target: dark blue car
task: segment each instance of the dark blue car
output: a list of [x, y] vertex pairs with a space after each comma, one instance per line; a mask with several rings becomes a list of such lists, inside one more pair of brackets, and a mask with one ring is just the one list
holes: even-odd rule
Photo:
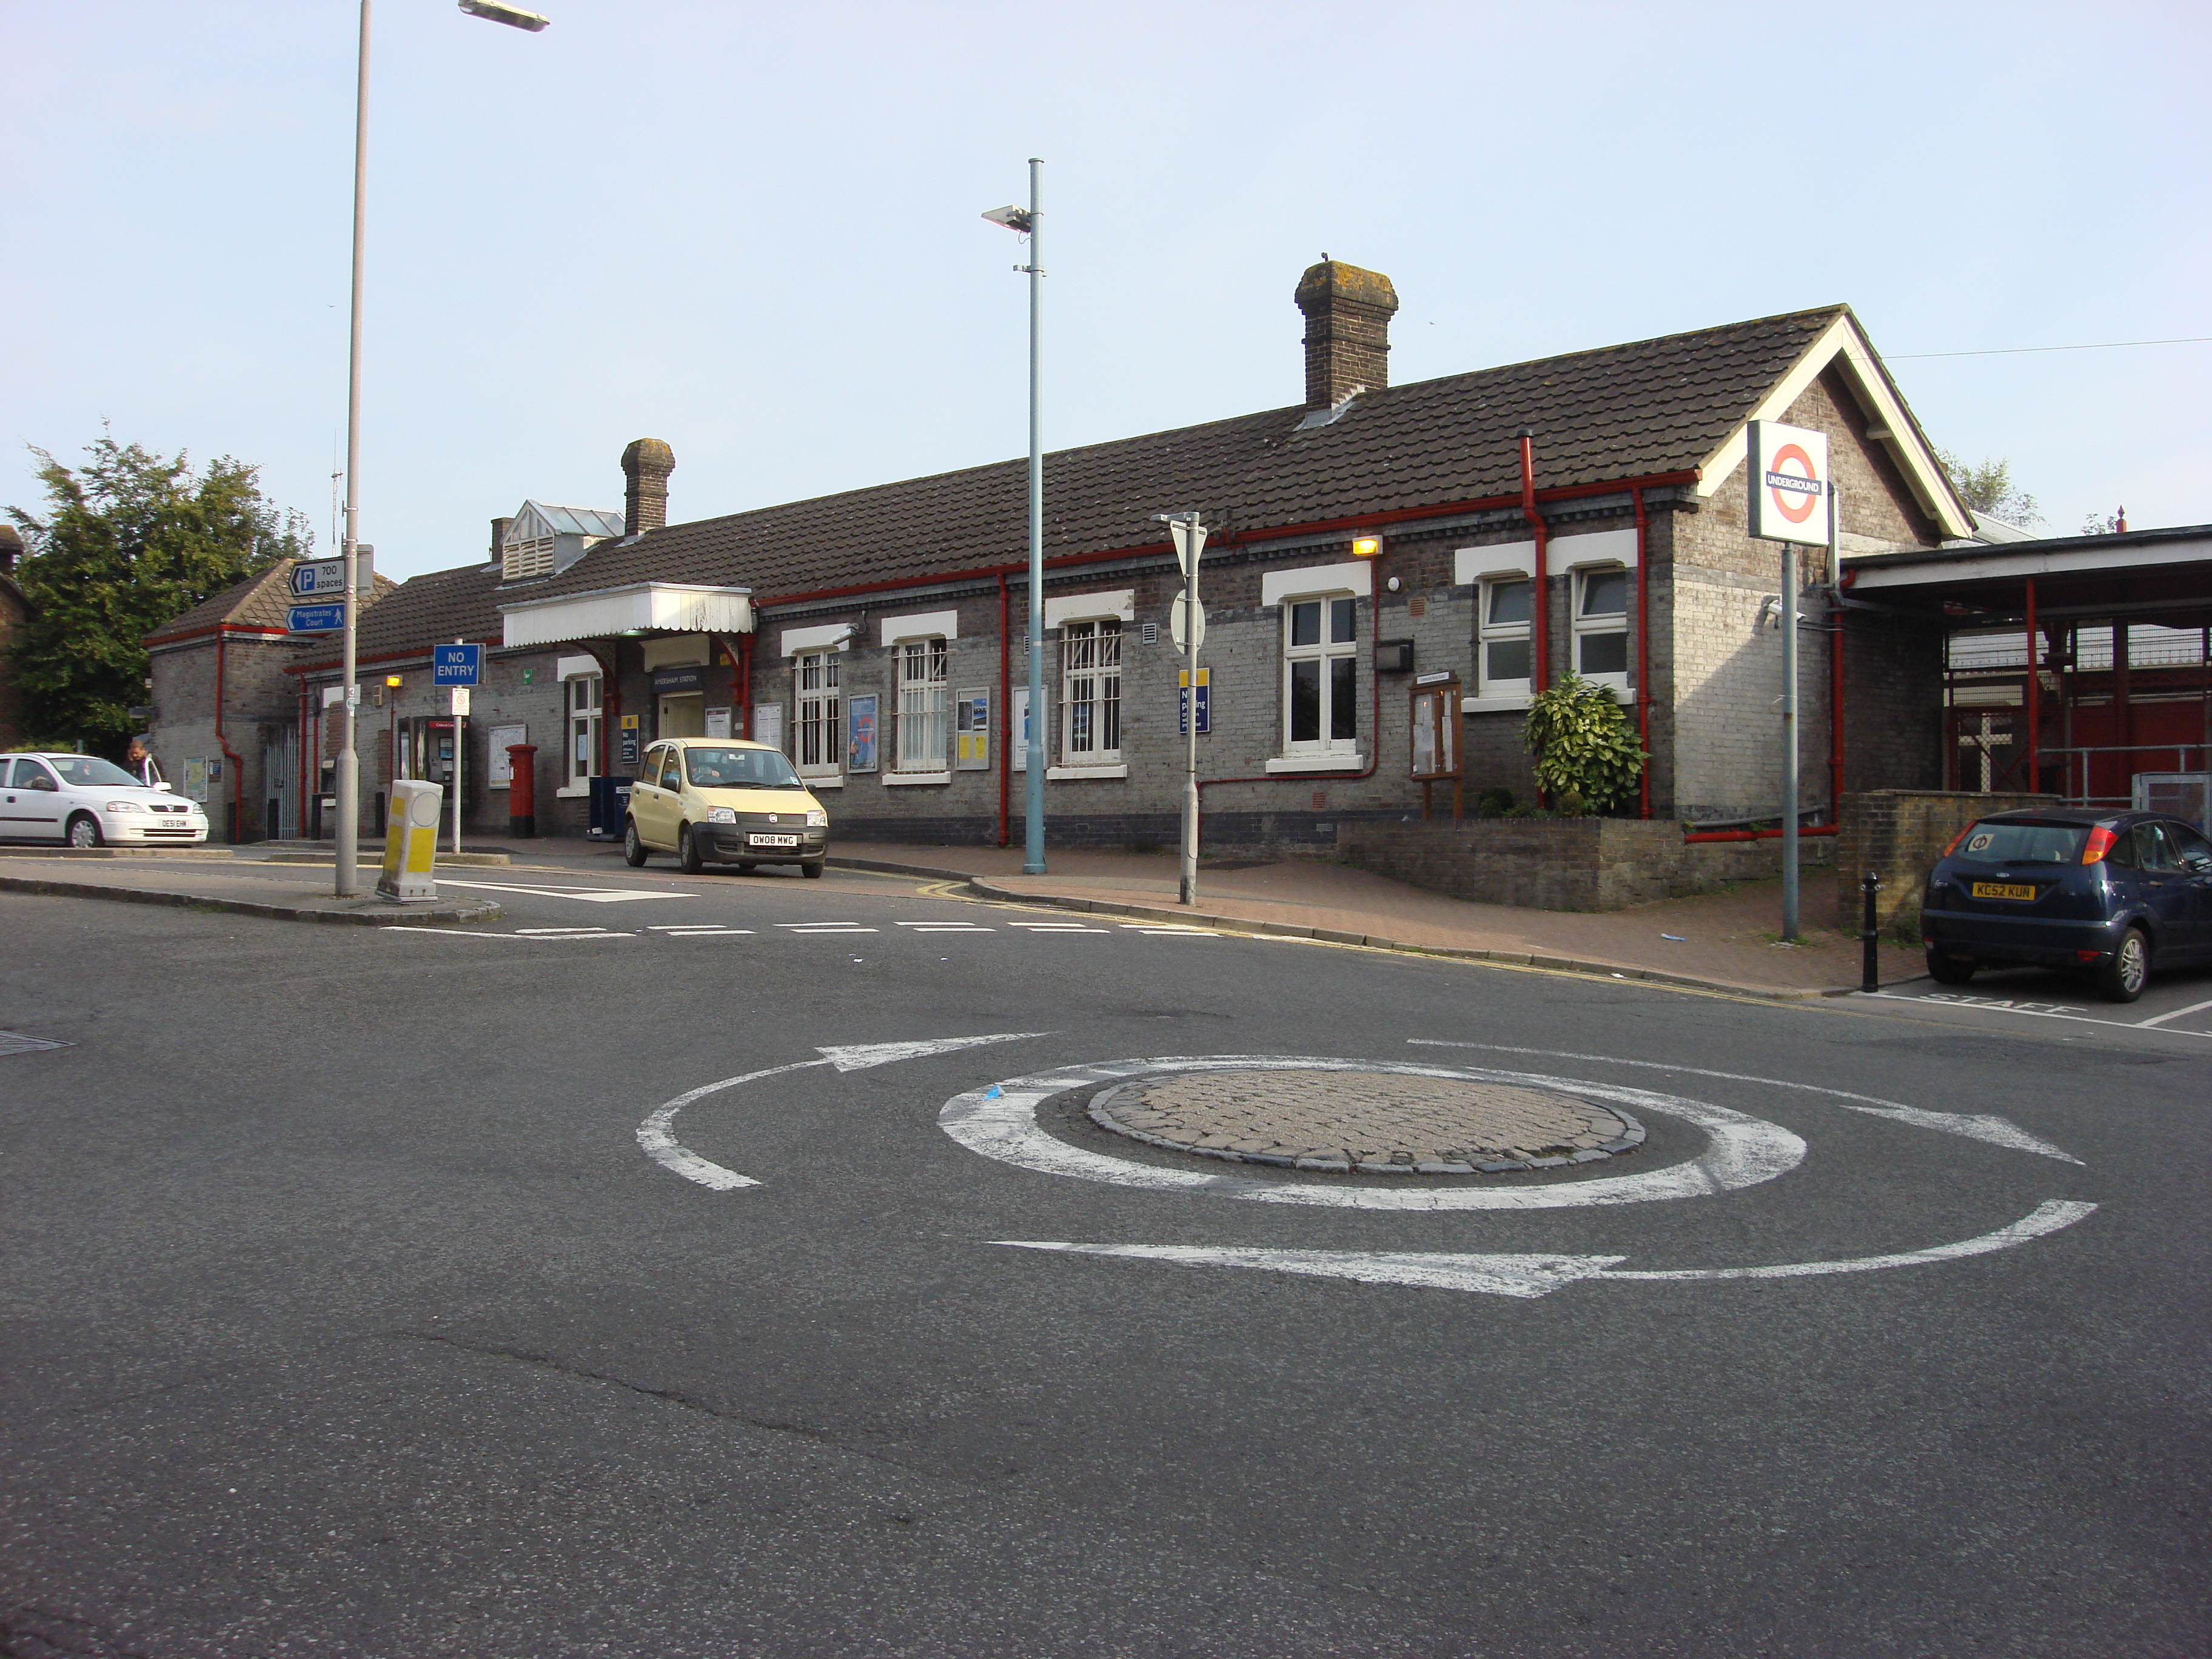
[[1964, 984], [1978, 968], [2030, 965], [2088, 972], [2106, 999], [2126, 1003], [2140, 996], [2152, 969], [2212, 961], [2212, 842], [2188, 823], [2148, 813], [2032, 808], [1980, 818], [1960, 834], [1933, 868], [1923, 898], [1922, 929], [1929, 973], [1942, 984]]

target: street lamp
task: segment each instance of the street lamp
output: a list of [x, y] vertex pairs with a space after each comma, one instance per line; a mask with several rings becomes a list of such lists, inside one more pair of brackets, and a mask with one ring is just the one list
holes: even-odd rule
[[[343, 745], [337, 769], [337, 811], [335, 892], [341, 899], [355, 893], [358, 858], [357, 658], [357, 559], [358, 477], [365, 214], [367, 109], [371, 35], [372, 0], [360, 0], [358, 35], [345, 488], [343, 514]], [[541, 15], [493, 0], [458, 0], [463, 12], [533, 32], [544, 29], [550, 20]], [[457, 750], [461, 738], [458, 720], [454, 730]]]
[[1042, 725], [1043, 536], [1041, 429], [1041, 283], [1044, 273], [1041, 255], [1041, 159], [1030, 158], [1030, 203], [1027, 210], [1012, 205], [987, 211], [981, 216], [1030, 238], [1030, 263], [1014, 268], [1030, 276], [1030, 439], [1028, 484], [1029, 558], [1029, 742], [1026, 759], [1024, 873], [1045, 873], [1043, 793], [1045, 736]]

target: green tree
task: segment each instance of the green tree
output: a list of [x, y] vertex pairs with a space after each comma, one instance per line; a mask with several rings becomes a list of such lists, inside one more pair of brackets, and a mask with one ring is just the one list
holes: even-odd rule
[[127, 709], [147, 701], [144, 635], [203, 600], [287, 558], [307, 555], [313, 538], [303, 514], [277, 510], [260, 493], [257, 467], [222, 456], [195, 471], [185, 452], [168, 459], [106, 434], [87, 447], [85, 463], [73, 469], [33, 446], [48, 501], [42, 513], [9, 507], [27, 542], [17, 579], [38, 610], [19, 635], [15, 662], [28, 725], [45, 741], [83, 741], [87, 748], [118, 757], [134, 726]]
[[1649, 757], [1639, 745], [1612, 688], [1587, 680], [1571, 672], [1532, 701], [1524, 727], [1524, 748], [1538, 757], [1534, 768], [1538, 781], [1562, 811], [1605, 812], [1617, 806], [1634, 788]]
[[1963, 501], [1976, 514], [1984, 514], [2026, 528], [2044, 523], [2037, 498], [2015, 483], [2010, 477], [2008, 459], [1985, 459], [1978, 465], [1969, 465], [1953, 452], [1938, 448], [1936, 453]]

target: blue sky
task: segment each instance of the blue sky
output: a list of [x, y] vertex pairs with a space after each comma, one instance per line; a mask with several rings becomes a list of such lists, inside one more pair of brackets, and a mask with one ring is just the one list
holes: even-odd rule
[[[1048, 159], [1048, 444], [1060, 447], [1297, 402], [1303, 394], [1296, 277], [1323, 252], [1389, 273], [1400, 291], [1392, 378], [1401, 382], [1836, 301], [1853, 303], [1935, 441], [1972, 459], [2007, 456], [2057, 533], [2124, 503], [2133, 526], [2212, 520], [2212, 345], [1924, 358], [1907, 355], [2212, 335], [2210, 9], [2199, 4], [1853, 6], [1119, 3], [1089, 7], [541, 0], [554, 25], [532, 35], [464, 16], [449, 0], [377, 0], [372, 105], [362, 532], [394, 575], [467, 562], [523, 497], [619, 507], [619, 451], [640, 434], [674, 446], [672, 515], [684, 520], [1000, 459], [1025, 446], [1025, 304], [1018, 240], [976, 215], [1024, 195], [1026, 156]], [[70, 459], [109, 421], [118, 438], [260, 463], [268, 490], [329, 536], [331, 459], [343, 426], [355, 8], [344, 0], [0, 0], [4, 404], [0, 503], [35, 503], [27, 443]]]

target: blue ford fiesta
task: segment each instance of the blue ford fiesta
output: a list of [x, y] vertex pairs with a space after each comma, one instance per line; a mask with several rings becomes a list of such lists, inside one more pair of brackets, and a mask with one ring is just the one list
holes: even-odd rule
[[2125, 1003], [2140, 996], [2154, 963], [2165, 968], [2212, 960], [2212, 841], [2185, 823], [2147, 813], [2031, 808], [1978, 819], [1959, 835], [1932, 869], [1923, 898], [1922, 930], [1929, 973], [1942, 984], [1964, 984], [1978, 968], [2032, 965], [2087, 971], [2106, 999]]

